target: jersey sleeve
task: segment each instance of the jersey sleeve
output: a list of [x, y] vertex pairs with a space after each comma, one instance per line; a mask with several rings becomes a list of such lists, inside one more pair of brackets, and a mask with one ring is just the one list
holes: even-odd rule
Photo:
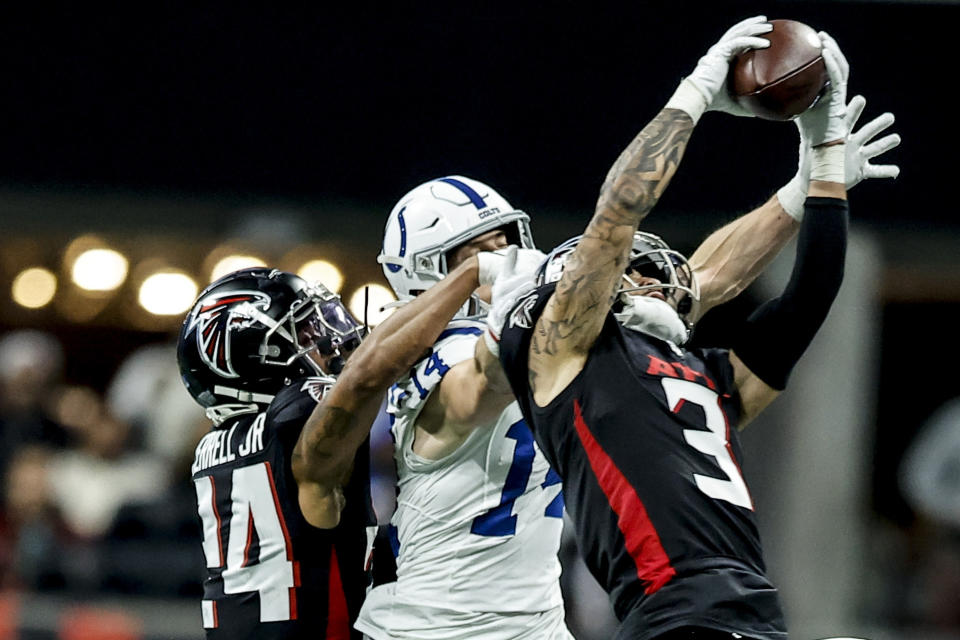
[[556, 282], [543, 286], [520, 299], [509, 314], [501, 333], [500, 346], [500, 360], [512, 390], [519, 403], [524, 416], [529, 416], [529, 402], [528, 371], [529, 349], [533, 331], [537, 321], [556, 287]]
[[293, 382], [281, 390], [274, 399], [267, 411], [267, 424], [273, 425], [276, 430], [280, 431], [295, 430], [297, 434], [322, 398], [329, 390], [332, 385], [332, 379], [320, 377], [308, 377]]
[[436, 388], [449, 369], [457, 364], [474, 356], [477, 341], [484, 331], [482, 323], [471, 321], [458, 321], [451, 324], [442, 332], [429, 355], [417, 362], [407, 375], [392, 386], [388, 394], [387, 413], [393, 416], [398, 416], [406, 412], [419, 412], [432, 391]]

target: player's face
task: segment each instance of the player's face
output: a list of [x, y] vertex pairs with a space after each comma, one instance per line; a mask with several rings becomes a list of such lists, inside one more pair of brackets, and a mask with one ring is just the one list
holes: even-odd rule
[[359, 345], [359, 340], [352, 339], [342, 343], [339, 338], [332, 339], [320, 328], [320, 324], [316, 322], [305, 322], [298, 332], [298, 341], [302, 346], [315, 345], [314, 349], [307, 354], [325, 373], [334, 375], [339, 374], [345, 362]]
[[[677, 299], [673, 293], [685, 297], [686, 293], [655, 288], [635, 291], [629, 291], [627, 295], [634, 295], [657, 298], [666, 302], [676, 309], [681, 298]], [[626, 274], [636, 286], [649, 286], [662, 284], [662, 281], [655, 277], [649, 275], [645, 275], [636, 269], [632, 269]]]
[[[508, 244], [506, 233], [502, 230], [494, 230], [480, 235], [461, 245], [447, 254], [447, 270], [451, 271], [466, 260], [482, 251], [492, 251], [505, 248]], [[477, 289], [477, 296], [486, 302], [491, 300], [490, 286], [486, 285]]]
[[447, 258], [447, 263], [448, 271], [452, 271], [456, 267], [464, 261], [482, 251], [492, 251], [504, 248], [508, 246], [506, 233], [502, 230], [493, 230], [480, 235], [466, 242], [448, 253]]

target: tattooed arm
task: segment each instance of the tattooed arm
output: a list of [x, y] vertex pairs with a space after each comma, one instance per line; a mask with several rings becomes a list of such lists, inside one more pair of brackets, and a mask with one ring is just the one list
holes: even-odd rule
[[622, 153], [608, 174], [601, 190], [594, 215], [587, 227], [582, 239], [566, 262], [562, 277], [536, 325], [530, 349], [529, 367], [530, 385], [537, 403], [543, 405], [553, 399], [582, 369], [587, 353], [599, 334], [617, 291], [628, 260], [634, 234], [640, 222], [656, 204], [678, 167], [694, 126], [694, 121], [687, 113], [678, 109], [665, 108], [645, 127]]
[[697, 249], [690, 258], [690, 263], [700, 287], [700, 301], [696, 316], [691, 316], [690, 321], [695, 322], [712, 308], [737, 296], [763, 272], [789, 240], [795, 236], [800, 225], [785, 211], [775, 195], [761, 206], [714, 231]]
[[367, 437], [379, 409], [381, 400], [388, 388], [430, 349], [446, 325], [479, 284], [476, 258], [469, 258], [441, 281], [398, 310], [375, 329], [350, 358], [336, 382], [307, 420], [294, 449], [292, 467], [298, 486], [301, 511], [309, 523], [320, 528], [332, 528], [338, 524], [343, 502], [342, 488], [349, 478], [356, 451]]

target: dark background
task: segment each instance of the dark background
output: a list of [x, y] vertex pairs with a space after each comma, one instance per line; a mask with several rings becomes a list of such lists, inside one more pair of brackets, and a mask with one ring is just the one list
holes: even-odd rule
[[[938, 192], [953, 178], [953, 163], [941, 157], [959, 142], [949, 95], [956, 82], [953, 61], [959, 12], [955, 4], [860, 2], [671, 2], [597, 3], [428, 3], [344, 7], [201, 6], [131, 3], [110, 9], [34, 5], [6, 12], [0, 20], [4, 90], [0, 187], [92, 192], [121, 189], [154, 194], [214, 194], [252, 199], [281, 193], [286, 198], [342, 200], [377, 209], [379, 217], [411, 186], [440, 174], [459, 173], [483, 178], [525, 208], [551, 206], [588, 216], [607, 168], [622, 148], [658, 110], [708, 47], [735, 21], [754, 14], [797, 19], [832, 33], [853, 65], [848, 95], [863, 94], [869, 99], [864, 119], [892, 110], [905, 143], [894, 153], [904, 172], [896, 187], [865, 189], [856, 198], [855, 218], [876, 226], [959, 227]], [[717, 115], [706, 116], [660, 209], [733, 212], [756, 204], [791, 176], [795, 165], [793, 126]]]

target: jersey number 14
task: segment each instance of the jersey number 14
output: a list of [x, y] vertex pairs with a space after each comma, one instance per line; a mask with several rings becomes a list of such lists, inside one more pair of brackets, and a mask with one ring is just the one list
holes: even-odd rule
[[[500, 503], [485, 513], [473, 519], [471, 533], [483, 536], [507, 536], [516, 534], [517, 516], [513, 513], [515, 502], [526, 490], [533, 467], [536, 452], [532, 433], [523, 419], [511, 425], [505, 436], [516, 441], [513, 457], [501, 495]], [[562, 493], [558, 492], [542, 514], [546, 517], [562, 518], [564, 505]], [[540, 487], [545, 490], [549, 487], [560, 484], [561, 480], [558, 474], [550, 469]]]
[[[195, 479], [199, 513], [203, 527], [203, 548], [208, 568], [222, 568], [223, 592], [228, 595], [255, 591], [259, 593], [261, 622], [283, 621], [296, 619], [296, 567], [285, 521], [277, 499], [269, 462], [234, 469], [231, 474], [232, 486], [229, 515], [230, 523], [228, 540], [224, 549], [221, 532], [221, 513], [218, 508], [215, 478], [211, 475]], [[259, 546], [258, 561], [251, 563], [250, 552], [255, 533]]]

